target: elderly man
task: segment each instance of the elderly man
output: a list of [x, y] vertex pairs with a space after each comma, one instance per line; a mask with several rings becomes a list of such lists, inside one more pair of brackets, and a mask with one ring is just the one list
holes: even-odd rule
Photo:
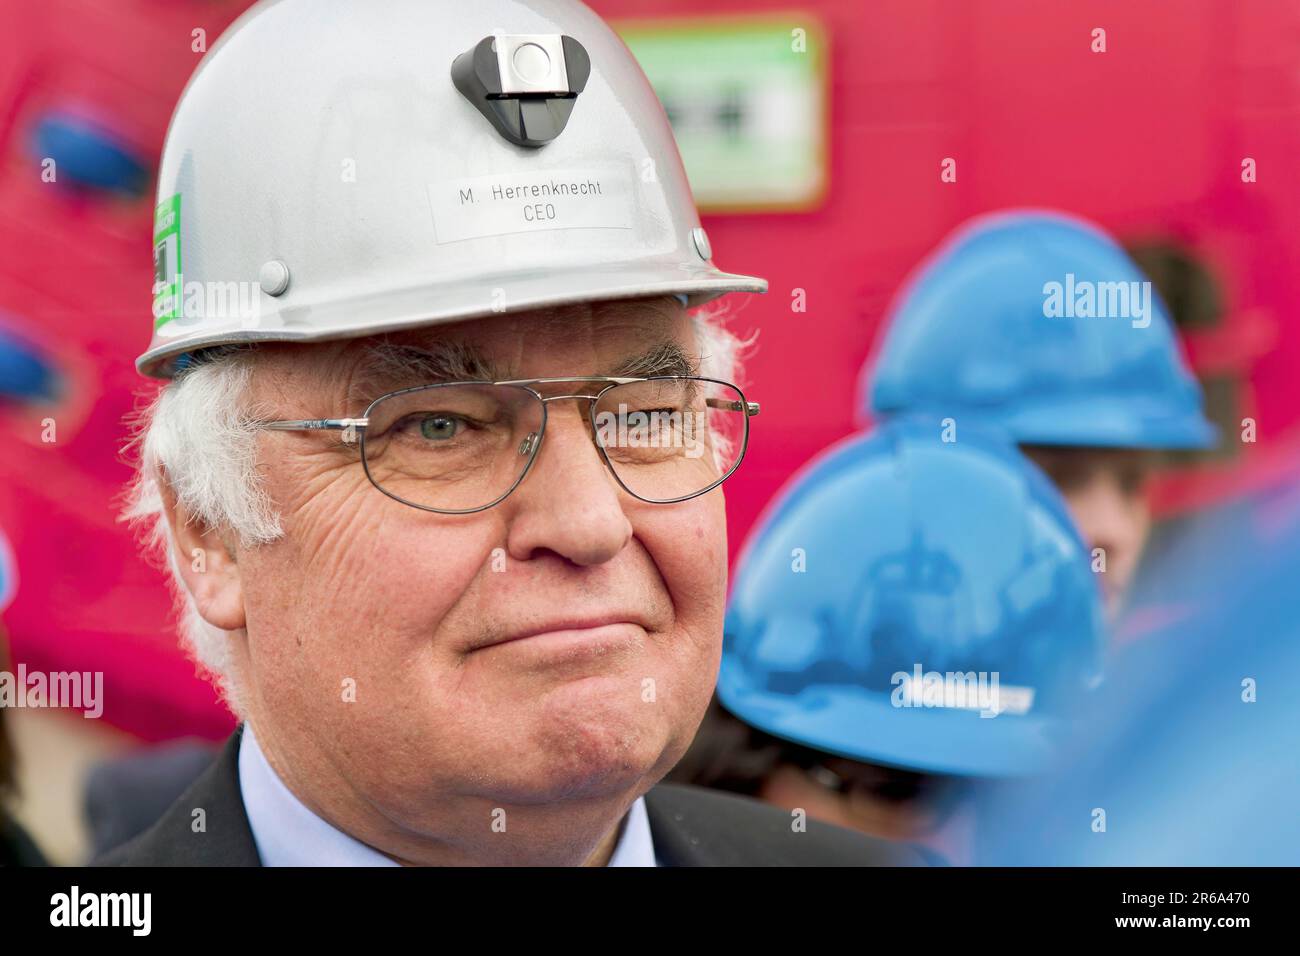
[[[632, 865], [917, 863], [915, 854], [746, 800], [658, 783], [689, 746], [718, 674], [726, 580], [726, 530], [720, 485], [740, 463], [758, 407], [732, 385], [736, 342], [698, 305], [728, 291], [764, 291], [765, 282], [715, 269], [661, 108], [623, 45], [579, 3], [506, 0], [467, 4], [390, 0], [362, 5], [288, 0], [256, 7], [210, 55], [189, 85], [172, 124], [161, 170], [154, 341], [139, 363], [143, 373], [171, 379], [144, 420], [134, 517], [150, 522], [178, 580], [193, 648], [244, 723], [217, 761], [151, 830], [101, 862], [126, 864], [329, 865], [453, 864]], [[254, 316], [211, 306], [212, 287], [257, 278]]]

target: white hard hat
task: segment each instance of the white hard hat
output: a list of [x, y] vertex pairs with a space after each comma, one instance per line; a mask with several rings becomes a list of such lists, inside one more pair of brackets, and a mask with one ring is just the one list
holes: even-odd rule
[[207, 55], [183, 94], [168, 131], [159, 179], [153, 340], [136, 365], [146, 376], [172, 377], [196, 349], [232, 343], [343, 338], [566, 303], [677, 293], [691, 306], [732, 291], [765, 292], [766, 281], [715, 269], [665, 113], [631, 53], [605, 23], [576, 0], [266, 0], [247, 12]]

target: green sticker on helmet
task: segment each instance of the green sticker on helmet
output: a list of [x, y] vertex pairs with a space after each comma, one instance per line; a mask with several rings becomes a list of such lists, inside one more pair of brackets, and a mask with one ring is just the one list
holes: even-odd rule
[[180, 217], [181, 197], [179, 192], [156, 206], [154, 233], [154, 259], [153, 312], [155, 330], [180, 315], [182, 274], [180, 239]]

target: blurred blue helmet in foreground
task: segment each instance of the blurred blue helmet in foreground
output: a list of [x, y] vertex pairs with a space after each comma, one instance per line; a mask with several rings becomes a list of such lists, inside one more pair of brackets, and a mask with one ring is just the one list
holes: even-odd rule
[[938, 429], [912, 421], [896, 421], [830, 449], [797, 476], [756, 530], [742, 555], [726, 620], [718, 696], [734, 715], [769, 734], [848, 758], [941, 774], [984, 776], [1018, 775], [1042, 770], [1053, 754], [1067, 702], [1099, 680], [1103, 635], [1099, 593], [1081, 543], [1058, 494], [1046, 477], [1011, 446], [967, 429], [959, 443], [943, 443]]
[[1051, 212], [1017, 211], [980, 217], [954, 232], [908, 281], [886, 317], [887, 334], [877, 360], [863, 371], [860, 406], [867, 418], [879, 419], [901, 412], [921, 412], [1002, 429], [1012, 441], [1024, 444], [1172, 449], [1210, 447], [1217, 432], [1203, 416], [1201, 389], [1184, 363], [1173, 327], [1153, 285], [1110, 237], [1082, 220]]
[[1076, 725], [1082, 730], [1066, 749], [1063, 772], [992, 808], [981, 824], [980, 863], [1007, 865], [1203, 866], [1294, 866], [1300, 863], [1300, 596], [1300, 511], [1295, 494], [1300, 469], [1272, 497], [1266, 535], [1225, 528], [1219, 561], [1197, 573], [1189, 585], [1215, 598], [1194, 622], [1182, 619], [1162, 633], [1132, 643], [1108, 671], [1105, 691], [1089, 702]]

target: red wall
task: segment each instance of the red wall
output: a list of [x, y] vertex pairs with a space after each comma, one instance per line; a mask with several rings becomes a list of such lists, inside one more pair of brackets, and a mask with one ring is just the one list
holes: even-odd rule
[[[1199, 370], [1236, 377], [1242, 413], [1259, 418], [1261, 450], [1280, 444], [1300, 414], [1294, 374], [1300, 333], [1283, 319], [1298, 299], [1300, 180], [1295, 173], [1300, 141], [1300, 7], [1290, 2], [1211, 0], [1046, 3], [1041, 0], [884, 0], [801, 4], [826, 26], [831, 46], [830, 188], [820, 209], [804, 213], [705, 217], [719, 266], [769, 277], [770, 295], [734, 301], [734, 327], [760, 333], [745, 386], [764, 407], [745, 466], [727, 486], [734, 553], [762, 506], [793, 471], [824, 446], [852, 430], [855, 382], [892, 292], [911, 266], [950, 229], [972, 214], [1009, 205], [1049, 204], [1094, 218], [1126, 239], [1161, 236], [1178, 239], [1207, 262], [1223, 286], [1228, 317], [1187, 342]], [[0, 459], [0, 523], [14, 544], [23, 583], [5, 617], [17, 658], [34, 668], [104, 670], [109, 721], [151, 739], [189, 733], [219, 736], [230, 723], [176, 649], [161, 573], [139, 562], [112, 500], [130, 474], [118, 457], [123, 421], [142, 390], [131, 363], [148, 339], [152, 194], [138, 200], [78, 198], [42, 185], [27, 146], [35, 118], [57, 106], [93, 114], [154, 163], [172, 106], [198, 58], [190, 49], [190, 30], [205, 26], [210, 44], [243, 4], [173, 0], [7, 0], [0, 9], [0, 314], [53, 356], [73, 382], [69, 397], [54, 412], [0, 409], [0, 425], [12, 439]], [[761, 0], [595, 0], [593, 6], [609, 18], [790, 10], [792, 5]], [[1239, 479], [1247, 453], [1165, 483], [1160, 502], [1168, 509], [1196, 504]], [[1258, 163], [1258, 183], [1242, 184], [1239, 163], [1248, 155]], [[39, 420], [52, 413], [59, 441], [41, 442]], [[940, 182], [942, 158], [957, 159], [958, 182]], [[1107, 53], [1090, 52], [1092, 28], [1107, 30]], [[806, 290], [808, 311], [791, 312], [794, 289]]]

